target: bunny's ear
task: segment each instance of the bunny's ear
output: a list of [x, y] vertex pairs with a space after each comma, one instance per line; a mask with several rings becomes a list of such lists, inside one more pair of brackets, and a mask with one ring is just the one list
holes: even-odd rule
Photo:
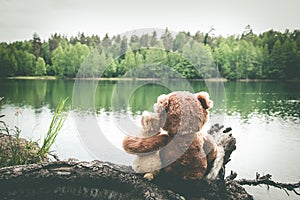
[[147, 125], [147, 123], [150, 119], [150, 113], [148, 111], [144, 111], [142, 114], [141, 122], [143, 129], [146, 129]]
[[209, 109], [213, 107], [213, 101], [211, 101], [208, 93], [206, 92], [200, 92], [195, 94], [196, 98], [200, 101], [201, 104], [204, 109]]

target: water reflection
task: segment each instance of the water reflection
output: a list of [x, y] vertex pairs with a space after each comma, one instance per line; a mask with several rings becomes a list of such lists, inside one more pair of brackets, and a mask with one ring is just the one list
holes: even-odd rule
[[238, 113], [241, 117], [246, 119], [250, 117], [255, 113], [260, 114], [272, 121], [272, 117], [280, 117], [283, 119], [289, 119], [299, 123], [300, 115], [299, 111], [300, 109], [300, 92], [298, 88], [294, 87], [295, 83], [286, 83], [264, 82], [250, 82], [246, 83], [236, 82], [228, 82], [224, 84], [226, 89], [227, 111], [227, 115], [233, 115]]
[[211, 113], [220, 114], [226, 112], [228, 116], [237, 114], [246, 119], [257, 113], [272, 120], [272, 117], [280, 117], [283, 119], [289, 119], [299, 123], [300, 113], [300, 92], [295, 83], [255, 82], [228, 82], [224, 83], [225, 91], [222, 91], [223, 88], [216, 82], [209, 82], [191, 81], [187, 82], [173, 81], [162, 82], [148, 81], [84, 81], [77, 83], [71, 80], [1, 80], [1, 85], [0, 96], [6, 97], [0, 106], [4, 104], [12, 104], [18, 106], [31, 106], [36, 112], [40, 112], [40, 107], [47, 106], [52, 110], [57, 106], [60, 98], [70, 97], [66, 110], [89, 110], [93, 112], [125, 112], [129, 111], [134, 115], [138, 115], [145, 110], [152, 110], [152, 106], [159, 94], [168, 93], [173, 90], [188, 90], [194, 92], [205, 90], [209, 90], [211, 97], [214, 101], [214, 108]]

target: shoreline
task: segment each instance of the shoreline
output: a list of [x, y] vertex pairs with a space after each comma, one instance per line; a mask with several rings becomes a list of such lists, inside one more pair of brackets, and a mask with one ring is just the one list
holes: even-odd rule
[[15, 76], [13, 77], [6, 77], [3, 79], [16, 80], [58, 80], [58, 78], [54, 76]]
[[[172, 78], [168, 79], [169, 78], [164, 79], [158, 78], [122, 78], [117, 77], [109, 78], [97, 78], [93, 77], [89, 78], [58, 78], [54, 76], [15, 76], [13, 77], [6, 77], [3, 79], [14, 80], [80, 80], [99, 81], [121, 81], [146, 80], [152, 81], [167, 80], [171, 80], [169, 81], [178, 80], [182, 80], [180, 79], [176, 79]], [[258, 79], [240, 79], [233, 81], [228, 80], [225, 78], [210, 78], [206, 79], [185, 79], [190, 81], [194, 81], [223, 82], [274, 82], [278, 81], [283, 82], [300, 82], [300, 80], [288, 80]]]

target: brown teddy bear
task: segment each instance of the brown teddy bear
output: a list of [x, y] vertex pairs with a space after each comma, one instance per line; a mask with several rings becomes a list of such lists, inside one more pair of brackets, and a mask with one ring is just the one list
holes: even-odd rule
[[189, 92], [173, 92], [167, 95], [162, 95], [158, 97], [157, 102], [154, 106], [154, 110], [158, 113], [160, 121], [160, 126], [169, 134], [158, 134], [150, 137], [144, 138], [129, 136], [125, 137], [123, 143], [123, 147], [126, 152], [132, 154], [138, 154], [159, 151], [163, 169], [164, 172], [177, 180], [188, 180], [186, 181], [201, 180], [207, 174], [217, 155], [217, 147], [212, 137], [202, 132], [201, 129], [208, 119], [208, 109], [212, 107], [212, 101], [210, 101], [208, 93], [204, 92], [193, 94]]

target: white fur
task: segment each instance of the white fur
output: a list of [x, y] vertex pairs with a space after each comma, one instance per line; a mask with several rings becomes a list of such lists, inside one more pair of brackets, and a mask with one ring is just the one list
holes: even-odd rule
[[133, 162], [133, 168], [135, 172], [140, 173], [144, 173], [151, 172], [156, 170], [160, 170], [162, 166], [161, 160], [160, 159], [159, 152], [155, 152], [142, 156], [137, 156]]
[[[147, 173], [143, 176], [148, 180], [152, 180], [157, 173], [158, 173], [162, 166], [161, 160], [160, 158], [159, 151], [154, 151], [156, 152], [153, 152], [136, 156], [135, 160], [133, 162], [133, 166], [132, 166], [135, 172], [140, 173]], [[144, 111], [142, 115], [141, 123], [143, 128], [140, 135], [143, 137], [148, 137], [152, 136], [153, 132], [156, 134], [155, 131], [159, 132], [161, 130], [157, 130], [153, 129], [153, 127], [151, 123], [151, 119], [153, 119], [157, 114], [150, 113], [146, 111]]]

